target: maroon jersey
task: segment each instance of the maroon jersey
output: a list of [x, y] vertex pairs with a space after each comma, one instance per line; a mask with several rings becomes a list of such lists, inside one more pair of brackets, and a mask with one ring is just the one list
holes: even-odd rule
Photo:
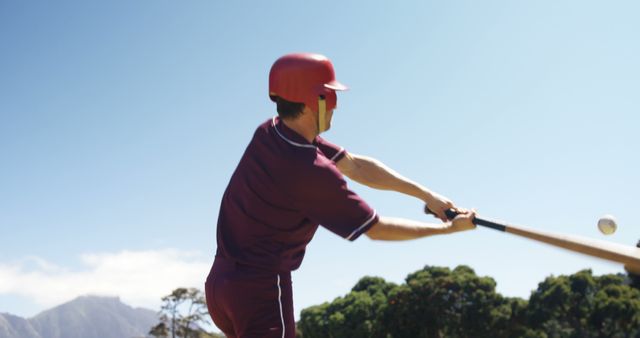
[[356, 194], [348, 189], [346, 182], [334, 164], [345, 155], [345, 150], [317, 136], [312, 144], [275, 117], [258, 126], [231, 179], [222, 199], [217, 227], [217, 256], [233, 260], [240, 264], [276, 271], [292, 271], [300, 266], [307, 246], [320, 224], [343, 238], [353, 241], [370, 228], [378, 219], [376, 212]]

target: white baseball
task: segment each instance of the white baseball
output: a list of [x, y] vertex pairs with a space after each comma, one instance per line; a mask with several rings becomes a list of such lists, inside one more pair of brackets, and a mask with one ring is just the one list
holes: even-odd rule
[[610, 235], [614, 233], [616, 231], [617, 227], [616, 220], [614, 216], [610, 215], [604, 215], [599, 219], [598, 223], [598, 227], [601, 233], [605, 234], [606, 235]]

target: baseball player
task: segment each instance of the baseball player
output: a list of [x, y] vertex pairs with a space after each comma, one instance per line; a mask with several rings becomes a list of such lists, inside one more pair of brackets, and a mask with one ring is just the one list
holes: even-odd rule
[[[332, 63], [326, 56], [305, 53], [284, 55], [273, 64], [269, 77], [269, 96], [276, 103], [278, 115], [264, 122], [257, 128], [230, 181], [222, 199], [217, 226], [217, 250], [215, 260], [205, 284], [207, 305], [213, 321], [228, 337], [251, 338], [295, 338], [295, 325], [290, 272], [300, 267], [307, 245], [320, 225], [341, 237], [353, 242], [363, 234], [374, 240], [406, 240], [473, 229], [474, 212], [458, 208], [448, 199], [400, 175], [375, 159], [351, 153], [321, 137], [321, 133], [330, 128], [333, 112], [337, 105], [337, 92], [348, 88], [336, 80]], [[396, 191], [421, 199], [443, 224], [434, 224], [381, 216], [347, 186], [344, 176], [372, 188]], [[452, 221], [448, 221], [444, 211], [453, 208], [462, 213]]]

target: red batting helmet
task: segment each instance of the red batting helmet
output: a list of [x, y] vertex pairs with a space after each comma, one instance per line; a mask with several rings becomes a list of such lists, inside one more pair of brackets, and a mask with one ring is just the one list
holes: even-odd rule
[[332, 63], [328, 58], [320, 54], [304, 53], [297, 53], [295, 54], [289, 54], [281, 57], [272, 65], [269, 76], [269, 96], [277, 96], [291, 102], [303, 103], [314, 111], [319, 112], [319, 98], [323, 97], [326, 103], [326, 110], [329, 111], [337, 107], [337, 99], [335, 91], [348, 89], [347, 87], [335, 79], [335, 75]]

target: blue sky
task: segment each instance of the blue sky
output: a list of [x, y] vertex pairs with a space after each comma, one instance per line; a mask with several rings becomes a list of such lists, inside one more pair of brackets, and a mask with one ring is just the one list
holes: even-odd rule
[[[30, 1], [0, 1], [0, 311], [29, 316], [82, 293], [117, 294], [132, 305], [155, 307], [173, 287], [202, 284], [215, 250], [215, 227], [220, 197], [255, 127], [276, 113], [267, 95], [267, 75], [273, 60], [285, 53], [310, 50], [332, 58], [339, 79], [352, 89], [340, 95], [332, 129], [325, 137], [355, 153], [373, 156], [401, 173], [486, 216], [539, 228], [634, 245], [640, 238], [635, 206], [639, 184], [640, 41], [639, 3], [632, 1], [403, 1], [326, 1], [321, 4], [295, 1]], [[481, 229], [473, 232], [400, 243], [379, 243], [363, 238], [351, 244], [322, 229], [310, 245], [302, 268], [293, 275], [296, 310], [341, 296], [363, 275], [377, 275], [396, 282], [425, 265], [471, 265], [478, 274], [493, 276], [504, 295], [526, 297], [544, 277], [591, 268], [597, 273], [622, 272], [622, 267], [503, 234]], [[395, 193], [372, 190], [352, 183], [352, 187], [383, 215], [428, 220], [419, 201]], [[619, 231], [606, 238], [596, 230], [597, 219], [606, 212], [618, 217]]]

